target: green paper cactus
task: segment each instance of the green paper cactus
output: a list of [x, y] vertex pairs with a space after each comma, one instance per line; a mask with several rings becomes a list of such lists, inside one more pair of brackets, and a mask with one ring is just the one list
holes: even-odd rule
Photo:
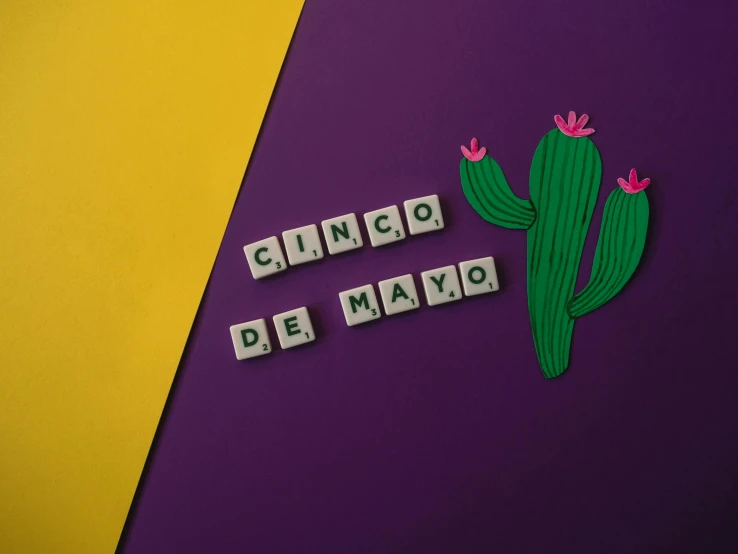
[[589, 285], [576, 295], [574, 291], [585, 239], [598, 195], [601, 179], [601, 160], [596, 145], [587, 137], [595, 130], [585, 128], [588, 115], [576, 120], [574, 112], [570, 112], [568, 123], [556, 115], [557, 128], [546, 134], [535, 151], [530, 173], [530, 200], [523, 200], [513, 194], [498, 163], [488, 156], [485, 148], [479, 149], [476, 139], [472, 140], [471, 149], [462, 146], [460, 173], [464, 194], [475, 210], [487, 221], [506, 228], [527, 230], [528, 305], [535, 348], [544, 376], [551, 379], [560, 375], [568, 368], [572, 335], [575, 321], [603, 305], [617, 294], [633, 275], [643, 253], [649, 217], [649, 203], [644, 191], [650, 179], [638, 180], [635, 169], [631, 170], [629, 181], [618, 179], [620, 186], [609, 195], [606, 203]]

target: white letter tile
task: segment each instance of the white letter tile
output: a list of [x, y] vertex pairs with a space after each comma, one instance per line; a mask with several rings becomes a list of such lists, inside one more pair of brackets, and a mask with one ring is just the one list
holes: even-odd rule
[[401, 240], [405, 238], [405, 232], [398, 207], [396, 205], [363, 214], [372, 246], [375, 247]]
[[324, 257], [317, 226], [314, 224], [282, 232], [285, 248], [290, 265], [294, 266], [300, 264], [320, 259]]
[[290, 311], [273, 316], [273, 320], [275, 325], [281, 347], [286, 349], [314, 341], [315, 337], [309, 314], [306, 307], [302, 307]]
[[484, 258], [462, 262], [459, 265], [465, 295], [470, 296], [497, 291], [499, 287], [493, 256]]
[[287, 269], [287, 265], [278, 240], [276, 236], [275, 236], [250, 244], [244, 247], [245, 254], [254, 279], [260, 279], [267, 276]]
[[363, 243], [356, 216], [353, 213], [326, 220], [321, 223], [328, 250], [331, 255], [362, 247]]
[[340, 293], [339, 297], [346, 321], [348, 326], [353, 326], [373, 320], [378, 319], [381, 315], [379, 307], [374, 290], [373, 285], [369, 284], [364, 286], [345, 291]]
[[378, 285], [386, 314], [391, 315], [410, 310], [419, 308], [419, 301], [412, 274], [409, 274], [379, 282]]
[[414, 235], [439, 230], [444, 228], [444, 222], [439, 200], [437, 194], [424, 197], [404, 201], [404, 205], [410, 234]]
[[440, 268], [423, 272], [421, 274], [424, 289], [427, 302], [429, 306], [433, 306], [462, 299], [461, 287], [455, 266], [451, 265]]
[[270, 353], [272, 350], [265, 319], [261, 319], [253, 321], [230, 326], [230, 331], [237, 359], [242, 360]]

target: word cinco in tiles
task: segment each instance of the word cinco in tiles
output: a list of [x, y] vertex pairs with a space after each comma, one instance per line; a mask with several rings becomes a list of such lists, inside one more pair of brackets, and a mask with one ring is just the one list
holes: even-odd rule
[[[334, 255], [363, 247], [363, 242], [356, 214], [352, 213], [321, 221], [323, 235], [329, 254]], [[287, 269], [288, 265], [277, 237], [273, 236], [243, 247], [254, 280], [260, 279]], [[290, 267], [323, 258], [324, 254], [317, 226], [313, 224], [283, 232], [282, 237]], [[410, 234], [415, 235], [444, 229], [444, 222], [438, 195], [432, 195], [405, 201], [403, 204]], [[394, 205], [364, 214], [364, 220], [372, 246], [377, 247], [407, 238], [398, 207]]]

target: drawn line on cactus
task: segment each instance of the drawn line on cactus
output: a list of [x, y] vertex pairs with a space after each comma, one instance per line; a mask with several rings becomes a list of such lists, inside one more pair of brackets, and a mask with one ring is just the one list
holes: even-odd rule
[[486, 166], [481, 169], [488, 174], [494, 185], [494, 189], [499, 191], [501, 202], [508, 206], [511, 212], [515, 212], [518, 207], [512, 197], [503, 194], [503, 186], [508, 188], [504, 175], [500, 176], [503, 178], [498, 178], [497, 171], [501, 172], [498, 166], [492, 162], [490, 158], [487, 158]]
[[600, 236], [599, 237], [594, 259], [592, 273], [589, 282], [582, 291], [578, 294], [570, 301], [569, 312], [572, 317], [576, 318], [586, 313], [586, 308], [589, 304], [593, 295], [595, 289], [603, 279], [603, 268], [608, 266], [604, 260], [609, 259], [609, 253], [612, 242], [614, 227], [608, 225], [608, 221], [617, 206], [618, 197], [611, 194], [608, 198], [605, 206]]
[[502, 194], [502, 187], [499, 180], [495, 178], [494, 165], [490, 158], [486, 158], [478, 163], [479, 171], [485, 179], [491, 181], [494, 186], [484, 188], [492, 194], [497, 190], [498, 194], [494, 196], [498, 199], [500, 206], [506, 206], [509, 210], [510, 214], [514, 216], [514, 212], [516, 207], [511, 198], [506, 198], [504, 194]]
[[[540, 205], [545, 206], [548, 199], [544, 195], [551, 190], [553, 171], [548, 168], [548, 165], [542, 165], [541, 172], [546, 175], [548, 180], [545, 187], [540, 190]], [[535, 247], [537, 249], [539, 245], [543, 246], [543, 232], [545, 229], [545, 223], [548, 217], [548, 213], [545, 209], [544, 213], [537, 223]], [[553, 140], [549, 140], [551, 154], [550, 159], [556, 159], [557, 141]], [[540, 264], [543, 257], [539, 255], [540, 256], [536, 256], [537, 264], [535, 268], [535, 272], [537, 275], [540, 269]]]
[[602, 276], [600, 280], [600, 292], [593, 295], [590, 306], [592, 310], [603, 304], [609, 296], [610, 290], [616, 290], [618, 284], [627, 270], [627, 264], [619, 263], [625, 256], [618, 257], [617, 245], [620, 234], [627, 238], [624, 227], [630, 220], [632, 209], [632, 204], [628, 202], [625, 194], [618, 194], [617, 195], [620, 201], [614, 206], [612, 211], [617, 223], [617, 232], [612, 232], [612, 242], [610, 255], [608, 259], [613, 261], [609, 263], [617, 268], [617, 273], [611, 273], [608, 275], [606, 271], [601, 271]]
[[[480, 194], [476, 187], [470, 184], [469, 189], [474, 196], [479, 207], [483, 210], [489, 219], [511, 224], [512, 225], [516, 225], [519, 223], [512, 220], [508, 220], [498, 216], [491, 212], [486, 208], [484, 202], [480, 199]], [[469, 175], [469, 163], [466, 168], [469, 183], [473, 183], [474, 181]], [[482, 193], [487, 200], [486, 194], [484, 194], [484, 187], [479, 187], [482, 188]]]
[[[557, 325], [557, 319], [561, 319], [559, 306], [562, 296], [561, 285], [566, 274], [570, 261], [563, 247], [556, 253], [557, 237], [562, 210], [568, 199], [566, 194], [559, 194], [555, 196], [551, 194], [552, 201], [557, 202], [549, 233], [551, 245], [548, 258], [548, 267], [546, 268], [549, 282], [544, 294], [544, 303], [554, 307], [547, 312], [549, 322], [548, 333], [544, 332], [544, 338], [548, 338], [548, 344], [554, 344], [558, 337], [558, 333], [565, 330], [566, 321], [561, 326]], [[576, 151], [576, 143], [572, 144], [572, 141], [565, 141], [563, 161], [562, 165], [559, 169], [563, 182], [567, 182], [567, 172], [574, 162], [575, 156], [570, 153], [572, 146]], [[563, 263], [554, 264], [554, 256], [560, 256]], [[553, 363], [554, 351], [548, 351]], [[546, 218], [546, 223], [551, 223], [550, 218]]]
[[[615, 225], [605, 227], [602, 232], [598, 241], [600, 247], [600, 259], [595, 258], [592, 275], [588, 284], [586, 285], [584, 290], [587, 291], [586, 300], [583, 305], [587, 305], [593, 296], [596, 289], [602, 282], [604, 276], [602, 272], [602, 267], [607, 267], [609, 264], [609, 259], [613, 244], [613, 238], [615, 230]], [[608, 210], [616, 210], [619, 199], [611, 197], [606, 205], [603, 217], [603, 222], [608, 216]]]
[[589, 311], [596, 309], [597, 306], [602, 305], [609, 295], [609, 291], [615, 288], [622, 277], [624, 270], [627, 271], [627, 265], [623, 264], [618, 267], [618, 259], [617, 244], [619, 235], [625, 233], [622, 228], [627, 222], [631, 211], [624, 194], [617, 194], [611, 211], [617, 223], [613, 226], [613, 230], [610, 234], [609, 251], [604, 259], [607, 261], [607, 266], [613, 267], [617, 267], [617, 273], [608, 273], [600, 269], [600, 275], [593, 289], [593, 293], [588, 304], [586, 306]]
[[521, 199], [515, 195], [510, 187], [506, 178], [499, 164], [490, 158], [486, 158], [492, 173], [495, 185], [499, 186], [501, 193], [505, 190], [507, 199], [520, 219], [524, 222], [527, 228], [531, 225], [535, 216], [535, 211], [530, 200]]
[[[614, 264], [618, 269], [617, 273], [611, 273], [608, 279], [606, 272], [602, 271], [603, 276], [602, 281], [601, 292], [593, 297], [594, 304], [593, 309], [603, 303], [618, 286], [628, 269], [628, 247], [624, 248], [624, 252], [618, 252], [618, 236], [613, 236], [613, 251], [611, 255]], [[629, 225], [634, 214], [634, 204], [628, 201], [625, 194], [617, 194], [622, 198], [614, 211], [613, 209], [613, 215], [621, 222], [620, 229], [624, 241], [632, 242], [630, 236], [632, 227]]]
[[480, 194], [475, 185], [473, 179], [470, 174], [471, 170], [468, 163], [465, 164], [462, 162], [461, 174], [462, 178], [462, 184], [463, 190], [467, 193], [471, 193], [472, 196], [469, 200], [477, 210], [487, 221], [494, 221], [494, 216], [488, 206], [481, 201]]
[[[584, 146], [582, 155], [583, 157], [583, 170], [579, 175], [579, 182], [577, 188], [580, 192], [577, 197], [577, 202], [575, 208], [574, 213], [579, 213], [582, 198], [585, 187], [585, 175], [589, 180], [591, 186], [592, 168], [587, 156], [590, 143], [582, 141], [579, 142], [585, 145]], [[585, 224], [586, 216], [582, 219], [582, 225], [578, 227], [574, 225], [569, 226], [569, 234], [566, 238], [568, 239], [567, 243], [572, 245], [575, 234], [578, 242], [582, 239], [582, 226]], [[589, 197], [585, 204], [585, 208], [584, 213], [586, 214], [589, 203]], [[570, 294], [570, 298], [574, 293], [573, 289]], [[575, 283], [574, 283], [572, 288], [575, 287]]]
[[[602, 305], [610, 298], [621, 288], [620, 284], [625, 276], [628, 272], [629, 264], [628, 265], [630, 249], [626, 247], [619, 258], [616, 251], [614, 255], [614, 262], [618, 267], [618, 272], [608, 279], [603, 280], [604, 283], [602, 292], [597, 296], [597, 300], [593, 310]], [[622, 222], [624, 239], [632, 243], [631, 233], [634, 229], [633, 226], [628, 224], [634, 220], [635, 210], [635, 204], [626, 198], [621, 201], [620, 217], [617, 218]]]
[[[562, 341], [569, 343], [574, 324], [566, 310], [566, 305], [574, 293], [576, 279], [581, 261], [581, 250], [577, 250], [577, 246], [583, 243], [590, 223], [585, 219], [580, 226], [572, 225], [565, 226], [562, 244], [566, 245], [567, 261], [561, 265], [561, 283], [553, 285], [564, 290], [564, 284], [569, 283], [563, 293], [556, 296], [556, 312], [564, 314], [570, 319], [560, 326], [553, 325], [553, 344]], [[575, 178], [574, 173], [575, 167], [579, 166], [583, 169], [578, 173], [578, 181], [576, 187], [576, 199], [572, 213], [577, 214], [582, 204], [582, 199], [586, 196], [585, 206], [589, 206], [591, 195], [586, 193], [591, 187], [584, 187], [584, 176], [591, 176], [591, 163], [588, 155], [590, 147], [593, 143], [586, 141], [576, 141], [568, 175], [564, 177], [565, 182], [573, 182]], [[563, 349], [559, 351], [559, 359], [555, 361], [560, 366], [565, 365], [568, 355], [568, 349]]]
[[[471, 185], [471, 188], [476, 198], [490, 218], [495, 219], [493, 208], [496, 202], [488, 197], [488, 191], [484, 190], [488, 187], [481, 186], [481, 181], [479, 187]], [[468, 175], [468, 180], [471, 184], [477, 182], [477, 172], [476, 168], [467, 163], [465, 168]], [[474, 173], [473, 177], [470, 173]], [[489, 194], [492, 194], [491, 190]]]
[[[563, 230], [561, 245], [565, 250], [565, 262], [559, 265], [558, 275], [555, 275], [552, 286], [555, 290], [561, 288], [563, 292], [559, 291], [559, 295], [553, 295], [556, 302], [555, 313], [565, 309], [560, 305], [565, 298], [565, 303], [573, 294], [574, 283], [568, 277], [566, 269], [569, 265], [569, 260], [576, 259], [576, 253], [575, 248], [577, 243], [573, 240], [577, 231], [577, 227], [573, 225], [567, 225]], [[574, 143], [574, 153], [570, 156], [570, 160], [563, 177], [564, 182], [574, 182], [574, 169], [577, 164], [587, 163], [583, 157], [587, 150], [587, 141], [578, 141]], [[577, 213], [584, 193], [582, 182], [584, 171], [579, 171], [579, 186], [574, 187], [574, 209], [571, 211], [572, 199], [567, 195], [562, 198], [562, 202], [568, 200], [567, 211], [571, 213]], [[573, 327], [573, 323], [563, 318], [564, 322], [560, 325], [551, 325], [551, 344], [564, 340]], [[565, 349], [559, 352], [558, 364], [562, 362], [561, 357], [565, 356]], [[557, 218], [554, 228], [559, 230], [559, 223]], [[556, 353], [550, 349], [550, 356], [555, 357]], [[568, 282], [568, 289], [564, 290], [564, 286]]]
[[[603, 259], [605, 263], [603, 267], [612, 267], [617, 243], [617, 238], [621, 230], [622, 218], [620, 217], [615, 219], [614, 225], [608, 227], [607, 240], [607, 247], [604, 253]], [[598, 291], [602, 286], [604, 288], [608, 274], [601, 270], [594, 281], [592, 289], [592, 294], [590, 298], [590, 304], [594, 305], [597, 303]], [[613, 199], [613, 204], [611, 209], [612, 213], [617, 214], [621, 213], [620, 207], [623, 199], [622, 195], [618, 195]]]
[[[638, 223], [639, 219], [637, 216], [638, 209], [641, 203], [639, 198], [626, 192], [618, 192], [618, 196], [622, 196], [621, 206], [625, 203], [625, 216], [622, 212], [618, 214], [618, 219], [626, 223], [630, 223], [627, 235], [624, 230], [625, 237], [629, 242], [630, 247], [625, 249], [620, 259], [619, 269], [618, 274], [605, 281], [602, 291], [592, 299], [591, 312], [605, 303], [616, 294], [626, 283], [632, 273], [636, 269], [633, 265], [633, 260], [636, 249], [636, 240], [638, 237]], [[636, 258], [640, 259], [640, 252]]]
[[[508, 184], [500, 167], [488, 157], [492, 181], [496, 188], [500, 191], [500, 195], [505, 198], [511, 209], [510, 212], [511, 216], [515, 217], [521, 227], [527, 229], [533, 223], [535, 216], [535, 211], [530, 201], [523, 200], [514, 195]], [[503, 191], [507, 192], [506, 196]]]
[[[559, 229], [559, 223], [563, 207], [567, 199], [565, 195], [560, 195], [554, 198], [552, 194], [552, 199], [556, 204], [556, 209], [554, 213], [553, 223], [550, 238], [552, 246], [557, 244], [556, 240]], [[567, 172], [575, 160], [569, 158], [575, 158], [569, 153], [572, 146], [571, 141], [565, 142], [564, 159], [569, 161], [564, 163], [560, 170], [565, 183], [567, 180]], [[557, 253], [552, 247], [548, 257], [549, 264], [553, 264], [554, 257]], [[557, 272], [554, 268], [553, 275], [554, 277], [553, 284], [556, 285], [556, 280]], [[576, 144], [573, 148], [576, 149]]]
[[[536, 258], [537, 263], [529, 280], [534, 291], [535, 312], [542, 314], [541, 326], [545, 327], [549, 321], [549, 312], [543, 309], [539, 302], [545, 306], [545, 291], [543, 291], [543, 298], [539, 300], [540, 289], [534, 285], [539, 281], [548, 277], [542, 271], [541, 267], [543, 255], [538, 254]], [[551, 195], [551, 187], [553, 171], [555, 164], [558, 141], [548, 139], [545, 152], [548, 153], [550, 148], [551, 155], [546, 157], [547, 162], [549, 158], [554, 161], [552, 169], [546, 163], [541, 165], [541, 173], [547, 176], [547, 184], [539, 190], [540, 196], [539, 202], [541, 206], [547, 206]], [[539, 246], [545, 246], [544, 238], [550, 213], [548, 209], [542, 210], [541, 215], [536, 223], [534, 249], [537, 250]], [[541, 366], [549, 367], [549, 357], [550, 353], [542, 339], [539, 328], [534, 328], [534, 342], [541, 343]]]
[[[587, 141], [583, 150], [583, 169], [580, 173], [580, 177], [578, 189], [580, 193], [579, 200], [583, 196], [587, 196], [583, 211], [584, 215], [579, 226], [572, 225], [571, 228], [577, 230], [572, 232], [572, 238], [576, 233], [576, 240], [569, 239], [570, 250], [574, 248], [573, 256], [577, 256], [576, 245], [584, 245], [590, 222], [586, 214], [591, 213], [590, 205], [596, 201], [600, 186], [595, 186], [595, 176], [591, 150], [595, 148], [593, 143]], [[571, 339], [573, 332], [574, 320], [568, 312], [567, 307], [569, 300], [574, 296], [576, 280], [581, 262], [581, 252], [580, 248], [576, 266], [570, 281], [570, 289], [566, 291], [566, 297], [561, 309], [570, 317], [566, 329], [566, 334], [555, 339], [565, 341], [566, 347], [560, 351], [559, 367], [565, 367], [569, 358]], [[580, 204], [578, 200], [574, 213], [578, 213]], [[593, 191], [586, 195], [587, 190]], [[585, 183], [589, 186], [584, 187]]]
[[610, 272], [609, 276], [607, 272], [602, 271], [601, 290], [599, 294], [595, 294], [593, 298], [594, 306], [600, 305], [607, 299], [609, 291], [617, 285], [624, 271], [627, 271], [627, 265], [623, 264], [619, 265], [619, 261], [622, 261], [622, 256], [618, 256], [618, 252], [617, 247], [620, 236], [627, 238], [625, 227], [628, 225], [631, 209], [630, 204], [623, 194], [618, 194], [620, 201], [613, 211], [616, 216], [616, 224], [617, 231], [612, 233], [612, 243], [610, 256], [611, 264], [617, 268], [617, 273]]
[[[542, 362], [548, 367], [552, 367], [552, 349], [546, 347], [544, 330], [553, 323], [552, 310], [545, 309], [547, 297], [545, 289], [541, 290], [540, 283], [548, 280], [548, 272], [541, 267], [546, 253], [542, 253], [537, 256], [538, 263], [533, 278], [533, 284], [536, 294], [537, 311], [543, 315], [540, 327], [534, 330], [534, 334], [542, 345]], [[559, 145], [558, 135], [553, 135], [549, 140], [551, 154], [550, 159], [552, 163], [543, 167], [543, 171], [548, 177], [546, 185], [540, 192], [540, 206], [549, 206], [553, 193], [553, 174], [559, 172], [560, 157], [556, 156]], [[546, 209], [542, 211], [542, 216], [537, 223], [536, 244], [550, 248], [546, 234], [552, 213]]]
[[[495, 179], [481, 168], [468, 167], [472, 165], [476, 166], [484, 162], [477, 162], [472, 163], [463, 160], [461, 170], [462, 187], [470, 201], [477, 210], [487, 221], [509, 227], [525, 229], [529, 228], [535, 218], [535, 209], [531, 202], [517, 198], [510, 189], [500, 168], [499, 177]], [[496, 199], [500, 198], [504, 200], [504, 190], [508, 192], [511, 202], [516, 202], [520, 204], [512, 204], [512, 210], [503, 210], [501, 204]], [[498, 165], [487, 156], [486, 160], [493, 166]], [[500, 188], [495, 192], [495, 183]]]
[[[505, 211], [501, 209], [507, 207], [511, 213], [512, 211], [513, 205], [508, 202], [497, 188], [498, 187], [483, 187], [482, 190], [483, 194], [487, 199], [487, 192], [491, 197], [491, 203], [494, 207], [496, 203], [500, 208], [503, 213]], [[498, 185], [492, 173], [485, 171], [481, 164], [485, 164], [483, 160], [474, 164], [473, 170], [476, 176], [481, 175], [482, 179], [489, 180], [493, 183], [491, 184]]]
[[[548, 331], [549, 345], [554, 344], [569, 332], [568, 313], [565, 318], [561, 314], [561, 302], [565, 292], [565, 280], [570, 272], [571, 258], [565, 244], [561, 244], [560, 249], [557, 253], [564, 263], [555, 263], [554, 248], [559, 242], [560, 226], [564, 209], [568, 211], [572, 196], [560, 190], [557, 199], [558, 203], [551, 229], [551, 253], [549, 257], [550, 271], [550, 281], [548, 285], [546, 302], [554, 306], [549, 319], [550, 327]], [[576, 159], [576, 153], [578, 142], [565, 141], [564, 160], [560, 169], [563, 182], [567, 183], [571, 182], [571, 176]], [[553, 349], [549, 349], [549, 356], [553, 366], [556, 362], [556, 353]]]
[[[648, 201], [645, 195], [631, 194], [617, 188], [610, 195], [606, 204], [600, 237], [598, 243], [590, 282], [585, 289], [571, 300], [567, 309], [571, 316], [577, 318], [597, 309], [614, 297], [628, 282], [638, 265], [645, 243], [648, 220]], [[613, 220], [627, 226], [620, 232], [622, 236], [619, 241]], [[607, 272], [608, 267], [616, 271], [612, 273]]]
[[[486, 192], [482, 186], [477, 187], [472, 184], [471, 189], [478, 203], [489, 217], [494, 220], [495, 217], [491, 207], [494, 205], [494, 201], [490, 201], [486, 194]], [[475, 184], [476, 180], [469, 174], [473, 172], [476, 178], [476, 170], [472, 167], [471, 169], [467, 163], [465, 168], [468, 175], [468, 181]]]
[[[532, 251], [530, 257], [528, 270], [529, 274], [535, 274], [537, 271], [539, 240], [538, 242], [541, 221], [544, 217], [542, 209], [535, 224], [534, 239], [530, 248]], [[546, 176], [545, 170], [547, 163], [549, 149], [551, 146], [548, 139], [548, 135], [545, 135], [538, 147], [542, 149], [542, 159], [540, 164], [533, 169], [539, 172], [539, 183], [538, 190], [542, 191], [545, 189], [543, 180]], [[537, 306], [537, 290], [530, 290], [533, 284], [529, 278], [528, 282], [529, 290], [529, 301], [533, 306]], [[542, 196], [536, 199], [534, 198], [533, 189], [531, 189], [531, 197], [540, 206], [544, 205]]]
[[520, 223], [521, 228], [528, 229], [535, 221], [537, 217], [537, 211], [531, 199], [521, 199], [514, 194], [507, 181], [501, 168], [495, 161], [488, 158], [495, 172], [495, 183], [499, 182], [501, 191], [504, 186], [505, 193], [509, 196], [509, 201], [513, 204], [515, 213]]
[[[601, 168], [599, 165], [599, 154], [593, 142], [587, 141], [587, 164], [585, 169], [587, 177], [586, 188], [592, 192], [588, 197], [584, 207], [582, 220], [579, 228], [578, 243], [580, 245], [579, 256], [580, 263], [586, 237], [590, 227], [591, 219], [600, 189], [599, 183]], [[572, 288], [562, 309], [569, 315], [567, 308], [568, 302], [574, 295], [577, 275], [579, 274], [579, 263], [572, 278]], [[567, 366], [571, 339], [571, 332], [568, 339], [569, 343], [566, 354], [566, 358], [561, 359], [562, 367]], [[571, 330], [573, 332], [574, 319], [572, 319]], [[584, 179], [582, 183], [584, 186]]]
[[[573, 322], [566, 311], [566, 304], [574, 292], [576, 278], [581, 260], [581, 252], [576, 246], [583, 242], [588, 222], [584, 222], [575, 235], [574, 225], [566, 225], [562, 239], [563, 248], [566, 248], [566, 262], [562, 265], [560, 282], [554, 282], [553, 287], [559, 290], [559, 294], [554, 296], [556, 303], [556, 313], [561, 313], [562, 325], [553, 325], [552, 336], [554, 341], [548, 344], [556, 344], [560, 342], [568, 343], [573, 329]], [[579, 167], [579, 182], [576, 188], [576, 202], [569, 201], [566, 212], [576, 214], [579, 206], [588, 189], [582, 186], [584, 174], [588, 171], [589, 162], [586, 156], [590, 143], [586, 141], [567, 142], [573, 145], [574, 151], [571, 157], [568, 174], [564, 176], [564, 181], [573, 185], [575, 168]], [[568, 350], [566, 348], [552, 352], [552, 358], [556, 366], [561, 366], [568, 354]], [[557, 220], [556, 229], [561, 229]], [[553, 358], [558, 354], [558, 360]], [[576, 238], [576, 243], [571, 239]], [[571, 196], [567, 194], [566, 199]]]
[[[605, 228], [601, 229], [600, 235], [598, 238], [598, 243], [601, 239], [603, 246], [607, 241], [611, 237], [614, 230], [614, 226], [608, 225], [606, 229]], [[607, 209], [605, 209], [605, 213], [607, 213]], [[594, 268], [592, 272], [594, 274]], [[607, 208], [607, 205], [604, 207]]]
[[[635, 271], [643, 249], [638, 247], [637, 241], [639, 237], [638, 228], [638, 222], [642, 220], [638, 217], [638, 213], [645, 206], [647, 210], [647, 204], [643, 200], [646, 198], [645, 193], [640, 197], [634, 197], [631, 195], [632, 200], [629, 201], [633, 204], [632, 229], [632, 233], [631, 248], [629, 252], [628, 264], [625, 267], [626, 273], [621, 280], [620, 288], [626, 285], [632, 275]], [[643, 245], [645, 245], [645, 233], [643, 233]], [[634, 261], [636, 251], [637, 253], [637, 261]], [[612, 294], [616, 294], [620, 289]]]
[[[587, 142], [583, 141], [578, 141], [575, 147], [575, 151], [570, 178], [573, 179], [574, 166], [576, 162], [576, 156], [580, 155], [581, 159], [579, 163], [583, 163], [586, 171], [586, 159], [584, 156], [587, 150]], [[573, 225], [569, 225], [564, 229], [563, 242], [564, 244], [568, 245], [570, 256], [576, 254], [571, 252], [573, 245], [573, 240], [577, 232], [577, 228]], [[583, 181], [585, 170], [579, 172], [579, 179], [578, 186], [574, 189], [578, 191], [576, 195], [576, 201], [574, 207], [573, 213], [578, 213], [581, 203], [583, 195]], [[579, 146], [580, 144], [584, 145], [580, 150]]]
[[[567, 268], [566, 273], [568, 291], [560, 291], [563, 296], [557, 304], [561, 310], [545, 304], [550, 301], [550, 294], [541, 297], [542, 290], [550, 293], [548, 279], [553, 278], [548, 271], [531, 271], [529, 281], [530, 286], [529, 291], [531, 297], [536, 299], [532, 303], [532, 326], [534, 330], [534, 340], [539, 350], [544, 374], [551, 376], [558, 375], [560, 371], [548, 369], [557, 365], [562, 359], [567, 362], [573, 322], [565, 310], [567, 301], [573, 294], [573, 289], [581, 253], [577, 255], [570, 247], [563, 265], [569, 265], [572, 256], [577, 263], [577, 268]], [[546, 136], [547, 147], [535, 156], [532, 174], [532, 186], [538, 179], [540, 195], [540, 204], [545, 205], [552, 204], [551, 195], [553, 191], [552, 181], [556, 176], [559, 188], [567, 183], [570, 171], [566, 169], [566, 174], [562, 174], [562, 166], [570, 151], [559, 152], [562, 139], [566, 145], [567, 138], [555, 132]], [[581, 171], [585, 173], [590, 184], [591, 193], [585, 196], [587, 200], [586, 209], [588, 213], [596, 199], [599, 188], [599, 156], [593, 143], [579, 153], [585, 153], [586, 164], [582, 163]], [[540, 263], [545, 258], [538, 254], [538, 248], [554, 247], [552, 241], [544, 241], [545, 233], [550, 231], [552, 220], [547, 214], [539, 216], [537, 234], [534, 238], [536, 257]], [[584, 237], [588, 229], [590, 217], [585, 213], [581, 221], [581, 228], [577, 234], [577, 247], [583, 246]], [[563, 347], [555, 349], [548, 339], [552, 337]], [[536, 314], [540, 313], [549, 316], [539, 321]], [[538, 210], [539, 215], [548, 211], [546, 210]], [[563, 363], [560, 367], [565, 368], [567, 364]], [[545, 155], [546, 163], [541, 163]], [[550, 159], [554, 160], [553, 164], [548, 163]], [[593, 165], [592, 161], [597, 162], [597, 166]], [[532, 193], [537, 192], [532, 187]], [[537, 268], [535, 263], [532, 268]], [[563, 312], [558, 314], [552, 312]]]

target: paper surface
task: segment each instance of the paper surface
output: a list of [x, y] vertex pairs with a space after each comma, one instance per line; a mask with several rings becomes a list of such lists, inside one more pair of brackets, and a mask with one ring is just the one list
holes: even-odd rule
[[300, 0], [273, 2], [190, 2], [152, 3], [140, 2], [4, 2], [0, 10], [0, 244], [2, 250], [0, 300], [0, 391], [3, 395], [0, 422], [0, 552], [106, 553], [114, 550], [171, 383], [302, 4]]
[[[738, 120], [735, 71], [737, 2], [718, 0], [695, 9], [687, 2], [481, 1], [418, 0], [368, 3], [324, 0], [307, 2], [213, 270], [171, 404], [121, 554], [319, 553], [692, 554], [738, 551], [734, 512], [738, 487], [738, 377], [735, 342], [738, 200], [733, 178]], [[554, 125], [552, 115], [572, 108], [590, 113], [603, 164], [602, 183], [581, 260], [576, 292], [588, 283], [607, 197], [632, 166], [654, 182], [646, 191], [652, 210], [645, 250], [637, 271], [618, 297], [576, 323], [570, 370], [554, 381], [542, 379], [532, 344], [527, 286], [527, 235], [488, 223], [473, 212], [459, 185], [458, 147], [476, 135], [500, 165], [515, 196], [529, 199], [531, 162], [537, 143]], [[285, 230], [348, 213], [360, 213], [438, 193], [447, 228], [386, 246], [364, 248], [299, 266], [267, 280], [253, 280], [241, 247]], [[486, 256], [494, 256], [501, 291], [347, 327], [338, 293], [399, 275], [420, 272]], [[271, 330], [274, 353], [249, 361], [237, 361], [227, 330], [230, 325], [274, 314], [307, 305], [318, 335], [315, 345], [281, 351]]]

